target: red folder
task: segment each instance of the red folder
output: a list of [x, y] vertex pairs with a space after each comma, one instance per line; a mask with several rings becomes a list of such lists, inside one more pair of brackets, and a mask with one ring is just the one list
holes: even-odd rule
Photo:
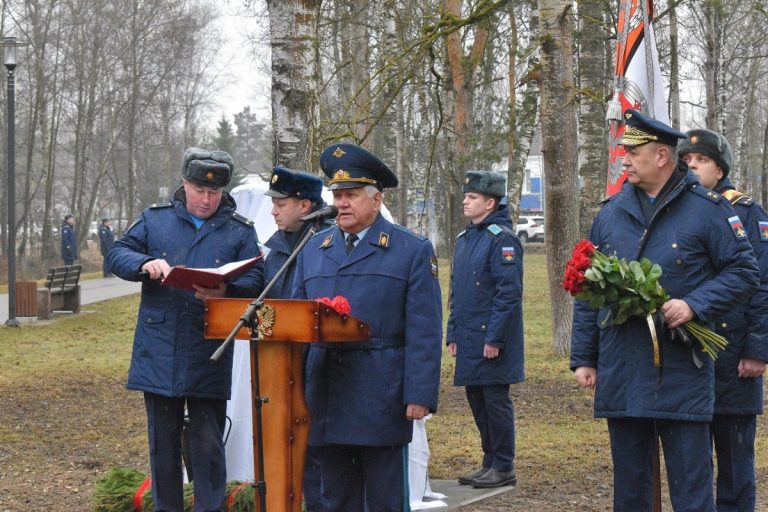
[[254, 266], [263, 256], [259, 256], [245, 260], [229, 263], [217, 268], [190, 268], [182, 266], [178, 266], [172, 267], [170, 272], [165, 276], [161, 282], [162, 285], [169, 286], [181, 289], [193, 290], [193, 285], [197, 285], [205, 288], [215, 288], [221, 283], [235, 278], [244, 273]]

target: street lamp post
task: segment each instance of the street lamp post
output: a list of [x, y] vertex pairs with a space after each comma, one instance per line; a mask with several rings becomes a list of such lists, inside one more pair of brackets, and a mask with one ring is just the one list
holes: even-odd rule
[[3, 62], [8, 72], [7, 77], [7, 125], [8, 129], [7, 152], [8, 192], [8, 244], [7, 248], [8, 266], [8, 290], [9, 310], [6, 325], [10, 327], [18, 327], [19, 323], [16, 317], [16, 279], [15, 256], [16, 245], [15, 206], [15, 78], [14, 73], [17, 63], [17, 45], [15, 37], [3, 37]]

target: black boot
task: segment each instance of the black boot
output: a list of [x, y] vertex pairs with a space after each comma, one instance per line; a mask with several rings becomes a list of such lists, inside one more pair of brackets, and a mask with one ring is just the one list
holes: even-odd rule
[[514, 469], [507, 471], [501, 471], [492, 468], [492, 469], [476, 479], [472, 483], [473, 487], [478, 488], [493, 488], [508, 485], [515, 485], [517, 480]]
[[476, 479], [482, 476], [491, 470], [489, 468], [480, 467], [482, 468], [467, 474], [460, 476], [458, 479], [459, 484], [464, 485], [472, 485]]

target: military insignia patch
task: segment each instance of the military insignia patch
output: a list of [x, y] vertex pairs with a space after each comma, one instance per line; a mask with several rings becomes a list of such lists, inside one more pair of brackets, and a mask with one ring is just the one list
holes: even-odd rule
[[694, 135], [695, 136], [691, 136], [690, 140], [691, 144], [697, 144], [698, 142], [698, 136]]
[[329, 247], [331, 243], [333, 238], [333, 234], [331, 234], [326, 237], [320, 247], [325, 249]]
[[740, 219], [738, 216], [733, 216], [728, 218], [728, 221], [737, 239], [741, 240], [742, 239], [747, 239], [746, 232]]
[[768, 241], [768, 222], [763, 221], [759, 221], [758, 224], [759, 224], [760, 240], [764, 242]]
[[494, 236], [499, 234], [503, 231], [501, 227], [496, 224], [492, 224], [487, 227], [487, 228]]
[[213, 181], [215, 176], [213, 172], [212, 171], [208, 171], [208, 172], [206, 175], [207, 180], [209, 181]]
[[515, 249], [512, 245], [508, 247], [502, 247], [502, 262], [505, 264], [509, 264], [514, 262], [515, 258]]
[[387, 248], [389, 244], [389, 235], [383, 232], [379, 234], [378, 245], [382, 247]]
[[277, 182], [278, 180], [278, 175], [276, 174], [272, 177], [271, 181], [273, 184]]
[[336, 171], [333, 177], [334, 180], [338, 180], [349, 179], [350, 177], [350, 173], [345, 170], [341, 169], [337, 171]]
[[333, 154], [334, 157], [339, 158], [345, 155], [346, 153], [339, 147], [337, 147]]
[[430, 258], [431, 275], [435, 278], [439, 277], [438, 276], [438, 259], [434, 256]]

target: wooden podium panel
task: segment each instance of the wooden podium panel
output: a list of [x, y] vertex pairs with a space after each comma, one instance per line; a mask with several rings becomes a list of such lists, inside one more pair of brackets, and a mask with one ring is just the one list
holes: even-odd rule
[[[368, 325], [348, 315], [343, 316], [318, 301], [267, 299], [259, 315], [259, 341], [251, 343], [251, 369], [254, 459], [254, 476], [259, 479], [257, 435], [258, 431], [256, 396], [260, 396], [266, 399], [262, 406], [261, 418], [263, 443], [264, 479], [267, 488], [266, 503], [268, 512], [301, 512], [303, 471], [309, 433], [310, 419], [303, 392], [303, 343], [322, 342], [350, 342], [367, 340], [371, 334]], [[253, 299], [207, 299], [205, 317], [205, 337], [211, 339], [224, 339], [237, 324]], [[250, 329], [244, 328], [237, 334], [237, 339], [251, 339]], [[255, 501], [257, 511], [262, 512], [257, 494]], [[259, 377], [257, 394], [254, 384], [257, 372]]]

